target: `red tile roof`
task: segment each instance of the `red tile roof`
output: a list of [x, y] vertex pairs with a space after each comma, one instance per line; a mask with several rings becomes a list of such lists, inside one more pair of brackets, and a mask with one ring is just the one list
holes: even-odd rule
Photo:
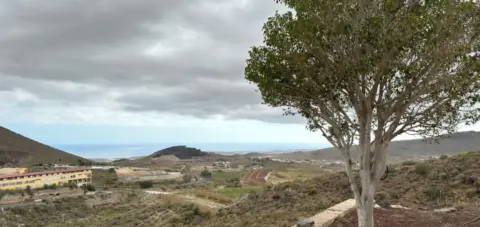
[[50, 171], [34, 172], [20, 174], [16, 174], [0, 175], [0, 180], [11, 178], [24, 177], [34, 176], [38, 176], [48, 174], [62, 173], [66, 173], [79, 172], [87, 170], [92, 170], [89, 168], [71, 168], [69, 169], [54, 170]]

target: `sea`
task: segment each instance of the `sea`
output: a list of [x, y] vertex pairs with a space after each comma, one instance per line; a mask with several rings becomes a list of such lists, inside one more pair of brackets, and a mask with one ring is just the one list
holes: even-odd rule
[[213, 152], [221, 154], [243, 154], [252, 152], [269, 153], [277, 153], [297, 151], [315, 150], [330, 147], [326, 144], [302, 143], [174, 143], [165, 143], [161, 144], [83, 144], [55, 145], [54, 147], [79, 156], [92, 159], [108, 159], [131, 158], [146, 156], [154, 152], [173, 146], [183, 145], [200, 149], [207, 152]]

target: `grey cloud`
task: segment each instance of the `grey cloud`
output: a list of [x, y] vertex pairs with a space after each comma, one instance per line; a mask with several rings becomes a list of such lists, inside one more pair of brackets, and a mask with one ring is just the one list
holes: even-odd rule
[[[153, 1], [147, 0], [49, 1], [19, 0], [0, 2], [0, 26], [2, 30], [0, 37], [0, 90], [22, 89], [33, 94], [41, 100], [55, 100], [66, 103], [90, 102], [102, 97], [117, 94], [112, 101], [129, 111], [136, 112], [149, 111], [193, 116], [203, 118], [220, 115], [228, 119], [254, 119], [273, 122], [282, 122], [281, 111], [260, 107], [261, 100], [254, 86], [248, 84], [243, 77], [243, 68], [249, 47], [261, 41], [261, 27], [266, 18], [280, 8], [270, 0], [169, 0]], [[146, 54], [157, 46], [161, 52]], [[284, 122], [301, 122], [297, 119]]]

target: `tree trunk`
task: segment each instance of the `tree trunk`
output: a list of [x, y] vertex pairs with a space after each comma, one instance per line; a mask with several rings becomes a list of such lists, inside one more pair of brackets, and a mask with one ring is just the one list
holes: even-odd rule
[[358, 221], [358, 227], [372, 227], [374, 226], [373, 211], [373, 206], [371, 206], [367, 208], [357, 209]]
[[[358, 227], [374, 227], [374, 218], [373, 214], [374, 208], [374, 185], [370, 185], [365, 188], [363, 188], [367, 190], [362, 190], [362, 194], [360, 200], [360, 204], [357, 204], [357, 205]], [[362, 180], [362, 186], [363, 184], [363, 178]]]

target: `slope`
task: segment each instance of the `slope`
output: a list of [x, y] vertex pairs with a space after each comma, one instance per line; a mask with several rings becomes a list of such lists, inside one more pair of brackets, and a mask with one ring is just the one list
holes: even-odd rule
[[53, 163], [76, 164], [81, 160], [81, 162], [87, 162], [88, 160], [78, 156], [62, 151], [38, 142], [23, 136], [3, 127], [0, 127], [0, 166], [27, 166], [44, 163]]

